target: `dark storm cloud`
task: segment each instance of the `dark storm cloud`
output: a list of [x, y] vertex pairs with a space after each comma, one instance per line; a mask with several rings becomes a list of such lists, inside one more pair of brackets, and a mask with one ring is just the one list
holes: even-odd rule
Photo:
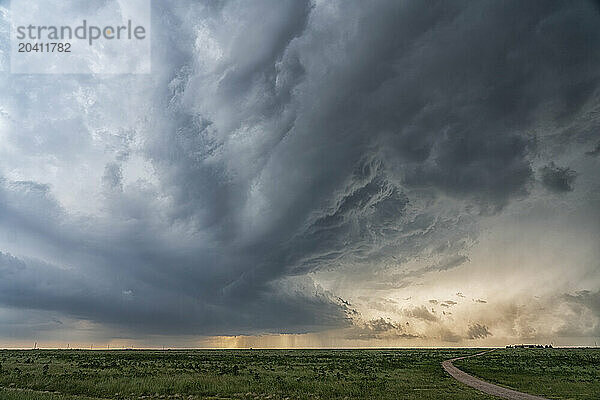
[[360, 323], [356, 323], [353, 327], [347, 330], [345, 336], [346, 339], [369, 340], [417, 339], [421, 336], [406, 331], [405, 327], [401, 323], [397, 323], [381, 318]]
[[[137, 132], [115, 137], [106, 147], [112, 158], [102, 164], [98, 185], [101, 205], [99, 215], [82, 216], [56, 201], [49, 186], [35, 182], [2, 180], [0, 191], [0, 227], [11, 250], [1, 249], [0, 305], [49, 310], [141, 332], [214, 334], [267, 332], [300, 332], [348, 325], [348, 307], [305, 274], [349, 266], [357, 277], [379, 277], [378, 287], [401, 287], [426, 274], [454, 269], [469, 261], [464, 252], [473, 240], [475, 220], [479, 214], [497, 212], [513, 199], [526, 196], [534, 175], [530, 162], [537, 150], [533, 132], [540, 112], [554, 106], [555, 124], [567, 124], [592, 95], [600, 78], [600, 16], [592, 2], [464, 2], [332, 1], [154, 2], [153, 77], [122, 77], [95, 83], [83, 78], [71, 77], [49, 94], [29, 85], [30, 97], [19, 86], [27, 81], [2, 82], [3, 93], [14, 93], [17, 110], [44, 106], [44, 98], [87, 96], [85, 112], [66, 113], [65, 121], [24, 124], [26, 133], [38, 126], [61, 132], [45, 142], [33, 134], [24, 136], [14, 148], [33, 149], [41, 159], [65, 159], [79, 166], [78, 149], [89, 145], [113, 116], [96, 108], [129, 97], [131, 88], [143, 87], [137, 118], [145, 123]], [[126, 182], [127, 162], [135, 156], [149, 162], [157, 182]], [[361, 328], [364, 334], [407, 333], [373, 320]], [[439, 319], [423, 306], [407, 311], [411, 317], [431, 322]], [[391, 269], [417, 257], [429, 266], [411, 271]], [[551, 169], [549, 174], [559, 180], [571, 170]], [[458, 341], [452, 330], [439, 333], [444, 340]], [[451, 201], [467, 206], [445, 207]], [[571, 188], [572, 179], [561, 188]]]
[[438, 320], [437, 316], [432, 313], [434, 312], [428, 310], [425, 306], [419, 306], [421, 307], [417, 307], [404, 311], [407, 316], [426, 321], [433, 322]]
[[[277, 287], [267, 287], [260, 293], [255, 293], [251, 302], [247, 303], [215, 298], [222, 289], [209, 287], [220, 280], [223, 287], [227, 281], [224, 275], [204, 273], [208, 283], [197, 282], [194, 292], [182, 281], [189, 277], [199, 278], [190, 271], [203, 256], [193, 249], [169, 248], [160, 243], [161, 238], [138, 237], [134, 239], [137, 247], [132, 249], [132, 240], [122, 240], [129, 233], [143, 231], [143, 226], [126, 227], [133, 223], [130, 215], [124, 227], [115, 221], [111, 226], [94, 226], [93, 234], [84, 231], [67, 218], [48, 192], [48, 187], [30, 182], [6, 182], [0, 189], [0, 207], [2, 211], [3, 233], [19, 241], [24, 237], [46, 251], [47, 258], [59, 258], [65, 265], [60, 266], [33, 258], [21, 259], [7, 253], [0, 254], [0, 304], [11, 307], [62, 312], [72, 317], [89, 319], [117, 326], [124, 326], [139, 333], [235, 333], [241, 329], [250, 332], [260, 329], [295, 332], [347, 324], [345, 308], [311, 282], [303, 279], [280, 283]], [[32, 207], [25, 216], [18, 211], [25, 206]], [[89, 228], [94, 221], [75, 221]], [[145, 225], [147, 230], [158, 227]], [[64, 251], [66, 244], [70, 249], [69, 253]], [[36, 208], [40, 214], [32, 214]], [[182, 251], [191, 253], [183, 256]], [[157, 231], [153, 235], [162, 236]], [[178, 263], [174, 268], [170, 263]]]
[[489, 331], [487, 326], [477, 323], [474, 324], [469, 326], [467, 333], [467, 337], [470, 339], [482, 339], [492, 335], [493, 334]]
[[573, 190], [573, 185], [577, 176], [577, 172], [567, 167], [560, 167], [552, 162], [540, 169], [540, 172], [543, 185], [548, 189], [555, 192], [568, 192]]
[[[257, 328], [275, 330], [285, 333], [344, 326], [348, 323], [339, 308], [326, 293], [318, 293], [318, 289], [296, 284], [288, 288], [292, 295], [275, 287], [271, 292], [255, 296], [249, 305], [238, 304], [232, 305], [211, 301], [200, 296], [193, 297], [131, 281], [131, 277], [124, 277], [124, 282], [118, 283], [100, 276], [91, 279], [91, 274], [83, 275], [71, 270], [66, 270], [35, 260], [20, 260], [9, 254], [0, 254], [0, 274], [2, 278], [0, 300], [3, 305], [15, 308], [32, 309], [62, 312], [72, 317], [99, 321], [114, 326], [125, 326], [139, 333], [181, 334], [186, 333], [221, 334], [232, 334], [242, 329], [253, 333]], [[268, 309], [269, 313], [262, 313], [263, 309]], [[309, 292], [309, 296], [300, 295]]]

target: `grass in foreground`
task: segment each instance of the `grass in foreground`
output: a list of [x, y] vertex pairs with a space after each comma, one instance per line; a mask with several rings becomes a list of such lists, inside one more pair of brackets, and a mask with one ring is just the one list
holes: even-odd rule
[[600, 349], [502, 349], [481, 356], [458, 361], [453, 364], [466, 372], [492, 383], [528, 393], [540, 395], [555, 399], [600, 399]]
[[442, 370], [440, 363], [445, 359], [472, 353], [479, 350], [467, 349], [414, 349], [410, 350], [249, 350], [147, 351], [0, 351], [0, 388], [0, 398], [10, 400], [71, 400], [75, 398], [132, 399], [222, 399], [460, 399], [492, 399], [454, 380]]
[[5, 400], [97, 400], [97, 398], [93, 398], [80, 396], [75, 396], [34, 391], [28, 391], [12, 389], [0, 389], [0, 399]]

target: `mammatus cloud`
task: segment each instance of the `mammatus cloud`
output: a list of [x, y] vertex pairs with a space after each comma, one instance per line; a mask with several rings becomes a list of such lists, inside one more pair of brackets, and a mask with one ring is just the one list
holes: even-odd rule
[[[597, 157], [584, 156], [599, 143], [594, 116], [598, 106], [600, 15], [594, 2], [474, 2], [322, 1], [182, 2], [153, 2], [153, 73], [147, 76], [0, 76], [0, 309], [12, 322], [15, 310], [45, 311], [66, 325], [83, 321], [101, 326], [108, 335], [221, 335], [318, 332], [346, 328], [342, 336], [359, 340], [434, 340], [449, 342], [546, 332], [552, 324], [536, 324], [533, 311], [519, 307], [515, 298], [492, 302], [486, 293], [469, 293], [459, 282], [465, 268], [483, 272], [485, 285], [506, 279], [508, 266], [493, 267], [470, 256], [485, 236], [480, 227], [490, 218], [521, 213], [537, 222], [566, 210], [560, 203], [533, 213], [527, 204], [548, 194], [534, 185], [538, 170], [544, 187], [553, 192], [571, 192], [578, 177], [572, 208], [597, 205]], [[588, 288], [573, 278], [572, 287], [552, 287], [562, 307], [569, 307], [571, 331], [595, 332], [580, 324], [577, 312], [587, 312], [591, 305], [561, 295]], [[31, 335], [61, 326], [31, 313]], [[574, 257], [574, 270], [592, 273], [597, 266]], [[475, 322], [465, 317], [478, 312]], [[456, 278], [453, 288], [443, 284]]]

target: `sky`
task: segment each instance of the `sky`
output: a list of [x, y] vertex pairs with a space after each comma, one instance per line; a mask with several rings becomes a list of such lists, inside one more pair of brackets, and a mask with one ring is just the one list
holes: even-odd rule
[[[13, 74], [0, 71], [0, 347], [124, 346], [153, 347], [325, 347], [499, 346], [511, 343], [553, 343], [557, 345], [594, 345], [600, 337], [600, 2], [513, 1], [285, 0], [221, 1], [153, 1], [151, 74]], [[9, 2], [0, 0], [0, 65], [8, 65]], [[124, 0], [79, 3], [85, 12], [125, 5]]]

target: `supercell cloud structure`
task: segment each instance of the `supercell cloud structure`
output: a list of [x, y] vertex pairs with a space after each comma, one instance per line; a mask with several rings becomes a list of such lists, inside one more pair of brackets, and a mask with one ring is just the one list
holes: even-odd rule
[[[15, 75], [0, 71], [0, 339], [8, 342], [38, 338], [59, 342], [74, 332], [106, 339], [150, 335], [183, 336], [337, 333], [343, 340], [453, 343], [518, 338], [561, 338], [575, 344], [600, 335], [599, 271], [600, 187], [598, 145], [600, 138], [600, 9], [597, 2], [511, 1], [446, 2], [374, 1], [178, 1], [152, 2], [152, 74], [142, 75]], [[8, 29], [8, 2], [0, 1], [0, 34]], [[6, 63], [7, 36], [0, 41], [0, 62]]]

